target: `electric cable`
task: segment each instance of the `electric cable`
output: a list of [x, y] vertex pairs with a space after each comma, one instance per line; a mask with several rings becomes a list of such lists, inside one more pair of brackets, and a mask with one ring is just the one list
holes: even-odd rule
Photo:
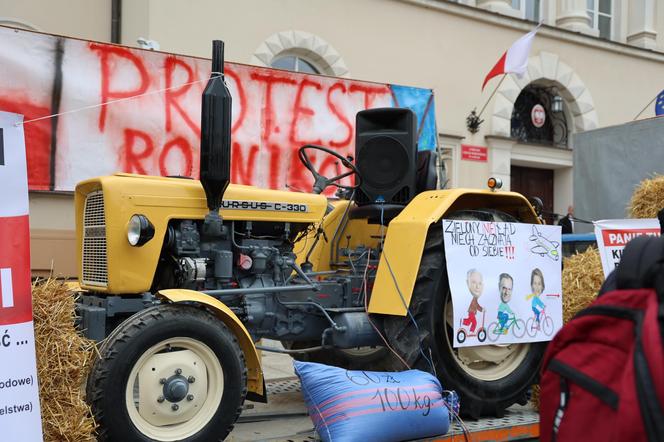
[[[383, 232], [384, 226], [384, 209], [382, 201], [380, 204], [381, 212], [380, 223], [381, 221], [381, 250], [396, 289], [409, 317], [414, 325], [417, 333], [420, 353], [425, 360], [429, 363], [433, 375], [437, 377], [437, 374], [432, 360], [423, 351], [420, 331], [416, 321], [409, 308], [402, 293], [390, 264], [383, 245], [384, 236]], [[444, 399], [442, 399], [444, 404], [449, 410], [453, 420], [457, 420], [462, 429], [465, 441], [470, 442], [470, 433], [465, 424], [451, 404], [450, 404]]]
[[309, 240], [311, 236], [309, 235], [312, 233], [317, 234], [311, 226], [305, 230], [301, 232], [298, 235], [292, 243], [293, 247], [304, 238], [304, 242], [301, 248], [297, 251], [293, 250], [293, 251], [297, 256], [305, 250]]
[[[367, 274], [370, 262], [367, 258], [367, 264], [365, 268], [363, 279], [364, 299], [365, 314], [367, 315], [367, 318], [374, 329], [384, 343], [387, 348], [393, 353], [408, 370], [412, 369], [409, 364], [391, 347], [387, 340], [379, 330], [371, 318], [368, 311], [367, 294], [367, 287], [368, 285]], [[370, 249], [369, 250], [369, 259], [370, 257]]]
[[418, 339], [420, 353], [424, 359], [430, 366], [433, 375], [437, 376], [433, 361], [428, 357], [426, 355], [422, 347], [421, 336], [419, 327], [407, 304], [399, 286], [390, 264], [383, 245], [384, 237], [384, 209], [383, 202], [379, 202], [381, 213], [380, 217], [381, 227], [381, 237], [380, 239], [382, 255], [385, 259], [386, 264], [402, 303], [410, 319], [415, 327]]
[[179, 89], [185, 86], [192, 85], [197, 83], [206, 82], [214, 78], [224, 75], [213, 71], [211, 77], [189, 82], [170, 87], [131, 96], [86, 106], [62, 112], [51, 114], [36, 118], [20, 122], [14, 123], [14, 126], [24, 126], [27, 124], [64, 115], [70, 114], [118, 103], [150, 95], [157, 94], [175, 89]]
[[299, 349], [279, 349], [274, 347], [258, 345], [254, 345], [256, 349], [264, 351], [291, 355], [294, 354], [307, 353], [319, 351], [325, 348], [322, 346], [318, 346]]
[[[335, 251], [338, 247], [337, 239], [341, 240], [337, 236], [345, 230], [348, 214], [351, 206], [353, 202], [354, 195], [356, 194], [354, 188], [349, 197], [348, 202], [341, 219], [339, 223], [336, 228], [332, 238], [330, 252], [330, 265], [336, 262]], [[340, 228], [343, 223], [343, 228]]]

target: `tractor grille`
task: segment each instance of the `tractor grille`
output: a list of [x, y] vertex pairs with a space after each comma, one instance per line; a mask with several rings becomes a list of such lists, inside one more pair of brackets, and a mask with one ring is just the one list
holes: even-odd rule
[[89, 194], [86, 199], [84, 213], [83, 235], [82, 282], [87, 285], [103, 286], [107, 286], [108, 282], [107, 255], [107, 250], [104, 207], [103, 191], [97, 191]]

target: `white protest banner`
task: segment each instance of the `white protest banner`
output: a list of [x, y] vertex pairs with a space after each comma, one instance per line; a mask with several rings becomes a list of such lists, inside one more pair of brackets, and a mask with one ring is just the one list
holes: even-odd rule
[[[5, 27], [0, 25], [0, 111], [25, 114], [25, 134], [28, 157], [28, 175], [30, 190], [73, 190], [77, 182], [91, 177], [121, 172], [155, 175], [183, 175], [199, 177], [199, 163], [201, 95], [209, 77], [212, 65], [209, 59], [134, 48]], [[435, 149], [437, 137], [433, 91], [427, 89], [315, 75], [225, 62], [225, 80], [232, 95], [232, 182], [276, 189], [311, 189], [312, 177], [298, 159], [298, 148], [309, 143], [326, 145], [343, 155], [354, 154], [355, 115], [359, 110], [382, 107], [408, 107], [414, 111], [420, 124], [418, 150]], [[336, 175], [336, 162], [319, 155], [311, 160], [322, 174]], [[55, 120], [43, 117], [55, 112], [60, 113]], [[351, 184], [351, 176], [341, 179], [341, 184]]]
[[0, 186], [3, 190], [0, 194], [0, 418], [1, 441], [43, 441], [38, 390], [31, 293], [29, 241], [28, 188], [26, 158], [23, 127], [17, 124], [23, 121], [22, 115], [0, 112]]
[[454, 347], [494, 344], [523, 343], [550, 340], [562, 325], [561, 252], [561, 227], [553, 226], [468, 220], [443, 220], [446, 263], [454, 310]]
[[615, 268], [619, 264], [625, 245], [633, 238], [644, 235], [656, 236], [660, 236], [660, 225], [658, 219], [616, 219], [614, 220], [602, 220], [594, 222], [595, 228], [595, 233], [599, 252], [605, 277], [607, 277]]

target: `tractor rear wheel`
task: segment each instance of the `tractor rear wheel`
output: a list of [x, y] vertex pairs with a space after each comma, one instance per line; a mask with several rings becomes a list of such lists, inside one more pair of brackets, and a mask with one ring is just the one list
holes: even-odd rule
[[87, 384], [87, 397], [99, 427], [99, 440], [125, 441], [213, 441], [225, 439], [239, 415], [247, 390], [247, 372], [243, 353], [236, 338], [224, 323], [208, 312], [190, 305], [169, 304], [152, 307], [137, 313], [118, 326], [102, 345], [99, 359], [95, 362]]
[[[385, 318], [385, 332], [390, 343], [412, 367], [431, 372], [431, 367], [427, 359], [431, 359], [435, 367], [436, 373], [444, 388], [457, 391], [460, 397], [462, 414], [475, 418], [485, 415], [501, 416], [506, 408], [516, 402], [526, 404], [528, 388], [536, 381], [540, 362], [545, 348], [545, 343], [498, 345], [486, 345], [474, 347], [453, 348], [453, 310], [445, 263], [442, 231], [439, 225], [434, 225], [429, 231], [410, 305], [410, 310], [417, 323], [417, 328], [410, 317], [389, 316]], [[514, 221], [499, 218], [495, 221]]]

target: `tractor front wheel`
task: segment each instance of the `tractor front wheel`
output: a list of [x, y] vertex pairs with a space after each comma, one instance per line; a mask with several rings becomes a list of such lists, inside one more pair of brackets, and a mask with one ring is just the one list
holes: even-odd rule
[[152, 307], [133, 315], [115, 329], [100, 349], [100, 358], [95, 362], [87, 384], [87, 397], [99, 427], [99, 440], [125, 441], [213, 441], [225, 439], [239, 415], [247, 390], [247, 372], [243, 354], [235, 337], [225, 324], [208, 312], [190, 305], [169, 304]]
[[[457, 391], [461, 400], [461, 410], [463, 414], [475, 418], [485, 415], [501, 416], [505, 408], [516, 402], [525, 404], [527, 389], [535, 382], [545, 347], [545, 343], [494, 345], [454, 348], [454, 339], [462, 343], [466, 336], [454, 336], [452, 301], [446, 271], [443, 243], [443, 234], [440, 226], [433, 226], [429, 231], [410, 305], [410, 310], [417, 326], [413, 322], [410, 316], [385, 316], [385, 332], [391, 344], [412, 367], [432, 372], [431, 361], [444, 388]], [[489, 336], [492, 340], [494, 330], [489, 325]]]

